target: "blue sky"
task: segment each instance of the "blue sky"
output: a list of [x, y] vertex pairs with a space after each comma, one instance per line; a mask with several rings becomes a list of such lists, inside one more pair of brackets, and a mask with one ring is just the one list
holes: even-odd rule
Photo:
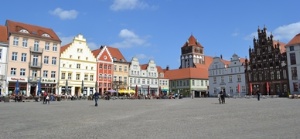
[[224, 59], [229, 59], [235, 53], [244, 58], [248, 56], [248, 48], [253, 47], [252, 40], [256, 33], [258, 26], [262, 29], [265, 24], [269, 32], [273, 34], [275, 39], [280, 41], [286, 43], [293, 37], [300, 32], [300, 22], [299, 9], [300, 1], [294, 0], [277, 1], [263, 0], [205, 0], [103, 0], [13, 0], [2, 1], [0, 21], [3, 26], [7, 19], [41, 26], [51, 28], [56, 32], [62, 41], [62, 44], [70, 43], [75, 35], [81, 33], [87, 39], [90, 49], [95, 49], [102, 45], [107, 45], [119, 48], [128, 62], [133, 56], [138, 57], [141, 64], [147, 63], [151, 59], [155, 60], [156, 64], [164, 68], [168, 65], [172, 69], [176, 69], [180, 66], [179, 62], [181, 47], [192, 33], [204, 47], [204, 54], [210, 56], [219, 56], [222, 54]]

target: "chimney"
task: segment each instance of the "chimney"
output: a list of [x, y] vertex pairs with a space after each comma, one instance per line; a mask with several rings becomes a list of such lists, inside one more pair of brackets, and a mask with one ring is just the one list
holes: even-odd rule
[[223, 59], [222, 54], [220, 56], [221, 59]]
[[166, 70], [169, 70], [169, 66], [167, 64]]

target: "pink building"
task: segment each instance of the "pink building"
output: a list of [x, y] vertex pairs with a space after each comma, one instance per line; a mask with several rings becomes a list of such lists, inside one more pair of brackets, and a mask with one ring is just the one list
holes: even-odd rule
[[54, 31], [52, 29], [24, 23], [7, 20], [6, 23], [8, 34], [9, 45], [8, 54], [7, 82], [8, 86], [8, 93], [10, 94], [14, 93], [16, 81], [19, 80], [20, 93], [28, 96], [31, 95], [35, 96], [37, 92], [37, 83], [41, 80], [41, 89], [49, 93], [56, 93], [58, 88], [59, 71], [59, 67], [60, 49], [61, 41]]

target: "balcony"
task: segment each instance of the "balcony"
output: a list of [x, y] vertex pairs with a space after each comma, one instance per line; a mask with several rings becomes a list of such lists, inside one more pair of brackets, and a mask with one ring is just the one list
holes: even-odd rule
[[42, 63], [34, 62], [30, 62], [29, 65], [30, 68], [42, 68]]
[[35, 77], [31, 76], [28, 78], [28, 82], [37, 82], [42, 78], [40, 77]]
[[42, 54], [43, 52], [43, 48], [35, 47], [30, 47], [30, 52], [35, 53]]

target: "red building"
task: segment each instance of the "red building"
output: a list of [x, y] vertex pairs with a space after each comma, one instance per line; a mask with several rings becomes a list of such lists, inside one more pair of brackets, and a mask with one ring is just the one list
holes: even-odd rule
[[112, 89], [113, 75], [113, 69], [114, 71], [113, 64], [113, 59], [107, 47], [108, 46], [101, 46], [100, 48], [92, 51], [92, 52], [96, 58], [97, 62], [96, 82], [96, 89], [102, 96], [105, 91]]

